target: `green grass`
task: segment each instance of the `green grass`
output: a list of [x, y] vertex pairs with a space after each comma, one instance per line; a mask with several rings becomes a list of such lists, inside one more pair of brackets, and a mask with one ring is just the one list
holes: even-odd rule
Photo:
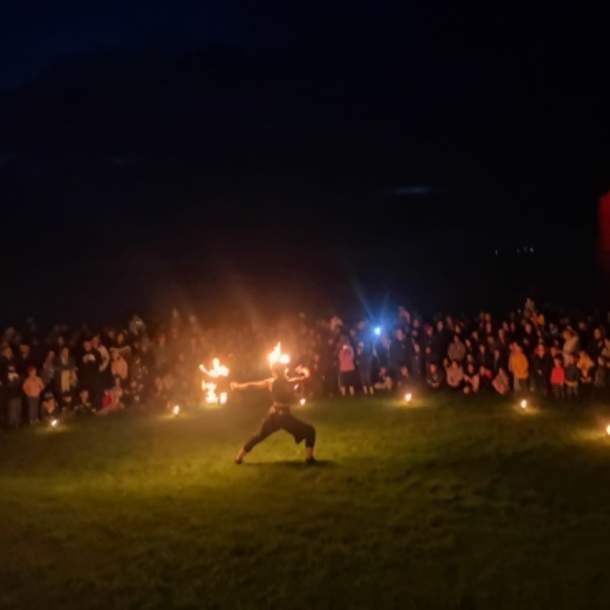
[[185, 413], [177, 418], [158, 415], [122, 415], [73, 421], [57, 430], [41, 428], [0, 435], [0, 609], [168, 609], [173, 608], [384, 609], [461, 609], [610, 608], [610, 439], [603, 434], [610, 412], [600, 405], [583, 410], [532, 408], [523, 413], [510, 401], [444, 395], [419, 399], [410, 408], [386, 398], [320, 402], [297, 411], [317, 426], [319, 467], [303, 466], [301, 449], [282, 431], [257, 448], [241, 468], [231, 463], [237, 448], [257, 426], [265, 405], [232, 404], [222, 410]]

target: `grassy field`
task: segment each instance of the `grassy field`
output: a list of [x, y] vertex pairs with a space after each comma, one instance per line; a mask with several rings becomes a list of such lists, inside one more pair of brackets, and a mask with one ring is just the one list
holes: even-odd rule
[[302, 450], [282, 431], [257, 448], [242, 467], [231, 463], [236, 450], [257, 425], [266, 407], [262, 404], [233, 404], [221, 410], [184, 413], [179, 416], [126, 414], [73, 421], [54, 431], [47, 427], [0, 435], [0, 609], [200, 609], [204, 608], [461, 609], [610, 608], [610, 439], [604, 432], [610, 410], [600, 405], [574, 410], [533, 405], [524, 412], [509, 401], [443, 395], [417, 399], [408, 407], [388, 398], [320, 402], [297, 410], [318, 428], [320, 466], [302, 465]]

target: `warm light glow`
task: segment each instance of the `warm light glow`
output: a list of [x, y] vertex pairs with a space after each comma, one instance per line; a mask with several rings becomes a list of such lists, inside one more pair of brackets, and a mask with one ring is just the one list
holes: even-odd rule
[[523, 409], [526, 409], [528, 405], [527, 400], [523, 399], [520, 403], [520, 407]]
[[609, 435], [610, 437], [610, 424], [606, 427], [606, 431], [607, 435]]
[[287, 365], [290, 363], [290, 355], [281, 353], [281, 344], [282, 343], [278, 342], [271, 353], [268, 356], [268, 360], [271, 367], [277, 363]]
[[301, 398], [299, 401], [299, 403], [302, 407], [303, 406], [306, 404], [306, 400], [305, 398]]
[[[218, 404], [225, 405], [228, 399], [228, 395], [227, 392], [221, 392], [220, 395], [216, 392], [218, 385], [216, 381], [202, 380], [202, 390], [205, 394], [205, 400], [208, 405], [213, 405]], [[200, 370], [211, 379], [216, 380], [221, 377], [227, 377], [230, 371], [224, 364], [223, 366], [218, 358], [213, 358], [211, 369], [207, 369], [204, 364], [199, 365]]]
[[180, 407], [179, 405], [175, 405], [172, 410], [174, 416], [178, 416], [180, 412]]
[[58, 427], [59, 423], [59, 419], [53, 418], [55, 419], [51, 419], [50, 422], [51, 427], [55, 428]]
[[212, 367], [210, 370], [206, 369], [205, 365], [201, 364], [200, 366], [200, 370], [210, 377], [214, 378], [223, 377], [227, 377], [229, 374], [229, 369], [225, 366], [221, 364], [219, 358], [212, 358]]
[[410, 393], [406, 393], [404, 397], [404, 399], [407, 403], [411, 402], [412, 398], [412, 394]]

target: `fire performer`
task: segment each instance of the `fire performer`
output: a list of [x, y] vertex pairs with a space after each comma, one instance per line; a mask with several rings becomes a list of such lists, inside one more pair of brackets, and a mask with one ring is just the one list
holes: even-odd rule
[[230, 388], [238, 390], [250, 388], [263, 389], [270, 391], [273, 402], [257, 433], [249, 439], [236, 456], [235, 463], [241, 464], [244, 458], [254, 447], [276, 431], [283, 429], [293, 436], [297, 445], [305, 439], [306, 463], [310, 464], [315, 463], [314, 451], [316, 432], [313, 426], [294, 417], [291, 412], [291, 405], [295, 400], [294, 385], [308, 378], [308, 371], [304, 369], [297, 369], [298, 376], [288, 377], [286, 365], [289, 361], [288, 357], [280, 353], [279, 343], [270, 356], [271, 374], [270, 378], [259, 381], [238, 384], [233, 382]]

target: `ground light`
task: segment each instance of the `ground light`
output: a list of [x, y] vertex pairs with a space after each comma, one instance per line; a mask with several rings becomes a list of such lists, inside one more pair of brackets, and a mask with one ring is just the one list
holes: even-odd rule
[[172, 410], [172, 412], [174, 416], [178, 416], [180, 413], [180, 407], [179, 405], [175, 405]]
[[520, 406], [522, 409], [526, 409], [528, 405], [528, 403], [526, 399], [522, 399], [520, 402]]
[[57, 428], [60, 422], [59, 423], [59, 419], [55, 418], [54, 418], [50, 420], [50, 426], [53, 428]]
[[610, 436], [610, 424], [606, 426], [606, 433], [609, 437]]
[[411, 402], [413, 397], [412, 395], [413, 394], [409, 392], [405, 394], [404, 399], [406, 403], [410, 403]]
[[305, 398], [301, 398], [299, 401], [299, 403], [302, 407], [303, 406], [306, 404], [306, 400]]

